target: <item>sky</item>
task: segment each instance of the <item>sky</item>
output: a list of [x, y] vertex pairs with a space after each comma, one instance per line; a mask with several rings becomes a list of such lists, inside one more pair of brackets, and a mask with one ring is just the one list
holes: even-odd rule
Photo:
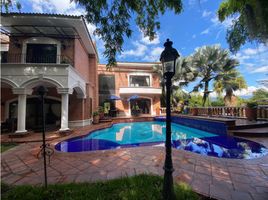
[[[131, 38], [125, 38], [122, 54], [118, 55], [117, 61], [140, 62], [152, 62], [159, 61], [159, 57], [164, 48], [163, 45], [167, 38], [173, 41], [173, 47], [177, 49], [181, 56], [185, 57], [193, 54], [196, 49], [205, 45], [210, 45], [219, 44], [223, 48], [229, 48], [225, 38], [227, 28], [232, 24], [232, 19], [228, 19], [222, 23], [218, 20], [216, 13], [219, 6], [222, 0], [183, 0], [183, 12], [176, 16], [172, 11], [168, 11], [163, 15], [159, 17], [161, 28], [157, 32], [157, 36], [153, 41], [149, 41], [148, 37], [145, 37], [138, 27], [137, 27], [132, 19], [131, 26], [133, 33]], [[231, 56], [239, 60], [240, 64], [238, 69], [244, 77], [249, 88], [234, 93], [239, 96], [250, 96], [252, 92], [259, 88], [265, 87], [257, 82], [259, 80], [268, 79], [268, 47], [261, 44], [253, 43], [246, 43], [236, 55], [231, 54]], [[20, 0], [22, 7], [21, 12], [69, 14], [70, 15], [85, 15], [85, 9], [68, 0]], [[96, 42], [99, 55], [100, 63], [106, 63], [106, 60], [102, 53], [104, 51], [103, 42], [100, 38], [92, 35], [96, 27], [92, 24], [88, 24], [88, 28], [93, 38]], [[192, 83], [184, 90], [191, 91], [196, 83]], [[211, 96], [217, 95], [212, 92]]]

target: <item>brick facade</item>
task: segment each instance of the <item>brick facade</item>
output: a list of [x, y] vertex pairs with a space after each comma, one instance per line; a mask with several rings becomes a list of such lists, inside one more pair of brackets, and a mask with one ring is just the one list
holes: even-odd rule
[[[107, 70], [105, 65], [99, 64], [98, 69], [98, 75], [114, 75], [115, 77], [115, 95], [121, 98], [123, 100], [115, 101], [116, 109], [121, 113], [129, 113], [130, 108], [129, 105], [129, 101], [126, 100], [132, 95], [135, 95], [135, 93], [126, 95], [127, 94], [120, 94], [120, 88], [125, 87], [129, 87], [129, 75], [137, 73], [143, 73], [151, 75], [152, 79], [151, 81], [152, 81], [151, 87], [154, 88], [160, 88], [160, 84], [159, 77], [153, 70], [152, 66], [156, 64], [152, 62], [152, 64], [148, 66], [148, 63], [139, 63], [128, 65], [127, 64], [121, 65], [119, 62], [117, 66], [112, 68], [113, 69]], [[140, 98], [150, 99], [152, 104], [152, 109], [151, 114], [156, 114], [158, 109], [160, 109], [160, 94], [149, 94], [143, 93], [145, 94], [138, 94]]]

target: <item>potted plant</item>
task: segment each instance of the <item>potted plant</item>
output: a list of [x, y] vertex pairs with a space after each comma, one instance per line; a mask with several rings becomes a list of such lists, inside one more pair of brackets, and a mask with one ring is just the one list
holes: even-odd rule
[[98, 111], [94, 111], [93, 114], [93, 124], [98, 124], [99, 123], [100, 115], [99, 117], [99, 112]]
[[98, 107], [99, 118], [102, 119], [104, 118], [104, 108], [101, 106]]
[[257, 118], [257, 108], [258, 104], [254, 101], [251, 101], [247, 103], [245, 110], [245, 114], [248, 120], [253, 121], [251, 120], [256, 120]]

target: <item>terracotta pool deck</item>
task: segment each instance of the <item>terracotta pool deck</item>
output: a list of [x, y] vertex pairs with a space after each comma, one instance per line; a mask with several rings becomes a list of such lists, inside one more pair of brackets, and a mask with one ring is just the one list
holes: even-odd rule
[[[235, 200], [260, 199], [264, 200], [268, 198], [268, 155], [257, 159], [246, 160], [217, 158], [204, 156], [186, 151], [173, 149], [174, 181], [178, 182], [181, 181], [188, 183], [196, 192], [218, 199], [231, 199]], [[82, 182], [112, 179], [123, 176], [130, 176], [142, 173], [150, 173], [163, 175], [163, 169], [165, 150], [163, 147], [140, 147], [138, 148], [128, 148], [124, 149], [74, 153], [66, 153], [55, 151], [48, 166], [48, 180], [49, 184], [56, 183]], [[6, 183], [17, 185], [26, 184], [30, 184], [39, 185], [43, 184], [43, 159], [37, 158], [37, 155], [41, 142], [30, 142], [21, 144], [14, 148], [5, 152], [1, 156], [1, 180]], [[56, 138], [48, 142], [53, 145], [60, 141], [72, 137], [84, 134], [92, 130], [110, 126], [110, 122], [105, 124], [95, 125], [75, 130], [71, 135], [64, 137]], [[251, 136], [250, 140], [254, 140], [268, 147], [268, 138], [252, 138]]]

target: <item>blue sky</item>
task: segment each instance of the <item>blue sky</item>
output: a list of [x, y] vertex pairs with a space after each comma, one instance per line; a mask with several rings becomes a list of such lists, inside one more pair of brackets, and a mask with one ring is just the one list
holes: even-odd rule
[[[183, 0], [184, 10], [180, 15], [174, 15], [172, 11], [168, 11], [162, 16], [159, 19], [161, 23], [161, 28], [157, 33], [156, 40], [150, 41], [145, 37], [143, 35], [136, 25], [132, 21], [133, 36], [129, 39], [126, 38], [123, 48], [124, 52], [117, 57], [118, 61], [138, 62], [159, 61], [159, 56], [163, 49], [163, 44], [168, 37], [173, 41], [173, 46], [179, 51], [182, 56], [187, 56], [193, 53], [196, 48], [206, 45], [220, 44], [224, 48], [228, 48], [228, 45], [225, 39], [226, 30], [231, 23], [232, 19], [229, 19], [223, 23], [219, 23], [216, 13], [217, 9], [222, 1], [218, 0]], [[240, 63], [239, 70], [246, 79], [248, 86], [248, 90], [238, 91], [236, 95], [249, 95], [258, 88], [263, 87], [256, 80], [268, 79], [268, 47], [266, 46], [254, 43], [252, 44], [248, 43], [242, 47], [240, 51], [235, 55], [231, 55], [238, 59]], [[80, 15], [85, 13], [84, 9], [76, 5], [74, 2], [70, 3], [70, 0], [19, 0], [22, 4], [22, 12], [56, 13], [70, 14], [75, 15]], [[102, 54], [103, 50], [102, 39], [94, 36], [93, 37], [96, 41], [100, 59], [100, 63], [106, 63], [106, 61]], [[90, 32], [94, 31], [95, 27], [94, 25], [88, 24]], [[192, 89], [193, 84], [191, 84], [185, 89], [189, 91]]]

